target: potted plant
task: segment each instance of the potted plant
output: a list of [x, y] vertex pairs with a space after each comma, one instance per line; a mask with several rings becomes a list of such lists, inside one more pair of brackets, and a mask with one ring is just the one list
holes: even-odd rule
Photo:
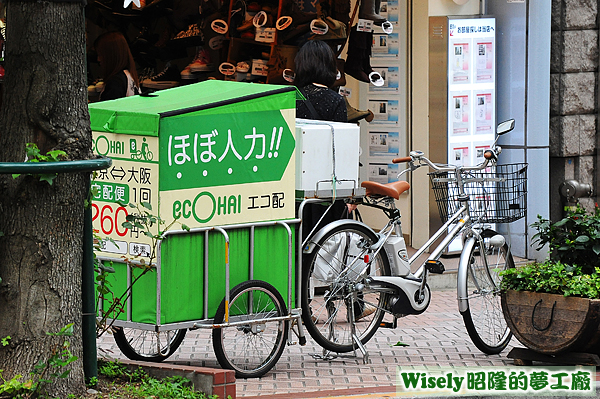
[[591, 215], [578, 206], [567, 211], [567, 216], [557, 222], [552, 222], [538, 215], [538, 221], [531, 225], [538, 231], [532, 238], [539, 250], [548, 243], [549, 249], [549, 259], [540, 263], [536, 262], [501, 272], [502, 307], [508, 326], [521, 343], [534, 351], [546, 354], [556, 354], [566, 352], [579, 352], [600, 353], [600, 208], [596, 207]]

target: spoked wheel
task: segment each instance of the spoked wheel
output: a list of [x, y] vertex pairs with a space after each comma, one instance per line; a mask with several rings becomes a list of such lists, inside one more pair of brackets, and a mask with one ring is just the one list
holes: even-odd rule
[[467, 331], [471, 339], [478, 349], [487, 354], [496, 354], [501, 352], [508, 344], [512, 336], [504, 317], [501, 306], [500, 289], [501, 277], [498, 272], [506, 269], [515, 267], [513, 258], [506, 243], [500, 246], [491, 244], [490, 239], [498, 234], [491, 230], [484, 230], [481, 235], [483, 242], [476, 242], [470, 252], [466, 276], [467, 296], [468, 309], [460, 314], [462, 314]]
[[166, 359], [175, 352], [182, 342], [186, 334], [187, 329], [171, 330], [159, 332], [129, 328], [115, 327], [114, 338], [117, 345], [125, 356], [132, 360], [160, 362]]
[[[262, 376], [270, 370], [278, 361], [284, 349], [289, 325], [289, 320], [272, 320], [272, 318], [286, 316], [287, 312], [285, 303], [279, 292], [271, 285], [263, 281], [253, 280], [241, 283], [231, 290], [228, 311], [230, 323], [242, 323], [227, 327], [213, 329], [213, 345], [216, 356], [221, 366], [235, 371], [238, 378], [253, 378]], [[216, 324], [224, 323], [226, 304], [224, 299], [217, 310], [214, 320]]]
[[384, 315], [384, 305], [387, 301], [387, 294], [369, 290], [363, 283], [368, 276], [390, 276], [390, 269], [388, 259], [383, 250], [367, 265], [364, 258], [366, 254], [365, 245], [372, 245], [378, 238], [367, 228], [357, 224], [347, 225], [342, 224], [336, 227], [318, 242], [305, 263], [302, 282], [302, 319], [309, 333], [318, 344], [327, 350], [341, 353], [355, 350], [357, 346], [353, 334], [364, 345], [376, 331]]

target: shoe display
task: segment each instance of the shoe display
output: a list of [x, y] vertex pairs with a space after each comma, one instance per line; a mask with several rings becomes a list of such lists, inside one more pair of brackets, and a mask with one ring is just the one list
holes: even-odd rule
[[199, 24], [190, 24], [187, 29], [180, 32], [171, 39], [172, 42], [182, 46], [196, 46], [204, 44], [204, 37], [198, 25]]
[[141, 82], [141, 85], [146, 88], [157, 89], [165, 89], [174, 87], [179, 84], [180, 74], [177, 68], [168, 64], [163, 71], [152, 77], [146, 79]]
[[196, 80], [198, 79], [198, 75], [193, 73], [190, 69], [191, 64], [190, 64], [183, 69], [180, 74], [182, 80]]
[[380, 1], [374, 0], [363, 0], [359, 12], [359, 18], [361, 19], [372, 20], [375, 25], [380, 25], [384, 23], [387, 19], [378, 14], [380, 10]]
[[215, 69], [214, 65], [211, 61], [210, 54], [207, 50], [203, 48], [199, 48], [196, 56], [190, 65], [189, 64], [191, 72], [203, 72], [214, 71]]
[[343, 96], [344, 100], [346, 104], [347, 114], [347, 123], [354, 123], [364, 119], [368, 122], [370, 122], [373, 120], [374, 116], [373, 112], [369, 110], [363, 111], [364, 110], [359, 110], [351, 106], [347, 96]]
[[245, 20], [241, 25], [240, 25], [235, 29], [240, 32], [246, 31], [250, 29], [254, 26], [253, 23], [253, 18]]
[[237, 72], [243, 73], [247, 73], [250, 69], [250, 67], [249, 62], [243, 61], [239, 62], [238, 61], [236, 68]]
[[[348, 50], [345, 65], [345, 73], [360, 81], [370, 84], [370, 80], [368, 74], [373, 71], [370, 65], [370, 58], [372, 42], [372, 33], [357, 31], [356, 27], [352, 27], [351, 30], [348, 41]], [[367, 68], [368, 72], [364, 70]]]

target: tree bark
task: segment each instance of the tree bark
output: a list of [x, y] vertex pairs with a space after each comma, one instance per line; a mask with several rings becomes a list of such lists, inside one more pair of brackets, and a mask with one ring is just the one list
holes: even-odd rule
[[[45, 332], [57, 332], [68, 323], [74, 323], [74, 336], [69, 338], [71, 352], [79, 359], [66, 367], [71, 369], [70, 376], [46, 387], [51, 396], [66, 397], [69, 393], [80, 394], [85, 386], [82, 363], [81, 314], [81, 281], [84, 201], [87, 195], [88, 174], [60, 174], [51, 185], [32, 176], [23, 175], [15, 179], [6, 175], [0, 175], [0, 231], [4, 233], [0, 240], [0, 339], [10, 335], [10, 345], [0, 348], [0, 367], [6, 380], [19, 373], [27, 377], [37, 363], [48, 359], [54, 346], [64, 339], [50, 338]], [[10, 0], [7, 5], [7, 32], [3, 99], [0, 111], [0, 161], [24, 162], [26, 143], [35, 142], [43, 153], [53, 148], [66, 151], [70, 160], [85, 159], [91, 157], [91, 134], [87, 104], [85, 64], [85, 28], [83, 3], [25, 2]]]

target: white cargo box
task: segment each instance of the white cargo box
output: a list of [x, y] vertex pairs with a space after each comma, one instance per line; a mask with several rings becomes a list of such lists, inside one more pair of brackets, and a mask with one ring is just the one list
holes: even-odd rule
[[[296, 119], [296, 198], [318, 198], [345, 197], [361, 194], [364, 190], [360, 188], [358, 179], [359, 175], [360, 129], [356, 124], [300, 119]], [[336, 185], [332, 184], [334, 172], [336, 177]]]

